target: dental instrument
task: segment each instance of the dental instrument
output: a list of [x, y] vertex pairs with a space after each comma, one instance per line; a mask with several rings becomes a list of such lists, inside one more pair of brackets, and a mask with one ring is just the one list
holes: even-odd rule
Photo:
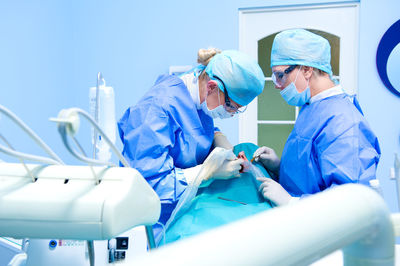
[[247, 203], [242, 202], [235, 200], [222, 197], [218, 196], [220, 197], [216, 197], [219, 199], [229, 201], [238, 203], [243, 205], [247, 205]]

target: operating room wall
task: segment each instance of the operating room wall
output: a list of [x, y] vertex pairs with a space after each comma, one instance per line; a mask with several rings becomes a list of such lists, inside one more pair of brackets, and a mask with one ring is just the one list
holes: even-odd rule
[[[212, 46], [222, 49], [238, 49], [238, 8], [243, 8], [271, 5], [279, 5], [280, 1], [232, 1], [228, 0], [214, 1], [131, 1], [127, 0], [115, 1], [88, 0], [84, 1], [18, 0], [1, 0], [0, 5], [0, 84], [1, 90], [0, 103], [14, 112], [41, 137], [68, 163], [78, 163], [64, 148], [54, 123], [49, 121], [49, 117], [55, 117], [62, 108], [79, 107], [88, 111], [88, 88], [96, 84], [97, 72], [101, 71], [107, 83], [115, 89], [117, 119], [129, 105], [135, 104], [160, 74], [166, 74], [170, 65], [196, 65], [197, 49]], [[22, 131], [3, 117], [0, 124], [0, 133], [6, 137], [17, 150], [41, 155], [45, 155]], [[226, 121], [217, 120], [217, 125], [225, 132], [232, 143], [237, 143], [238, 135], [238, 119], [234, 118]], [[87, 152], [91, 150], [90, 134], [87, 122], [83, 120], [77, 138]], [[13, 158], [0, 154], [0, 159], [7, 161], [17, 161]], [[300, 1], [287, 1], [288, 4], [295, 4]], [[117, 145], [121, 148], [121, 143], [117, 139]]]
[[[79, 107], [88, 111], [88, 88], [96, 84], [97, 71], [101, 71], [107, 83], [115, 89], [117, 118], [121, 117], [125, 109], [136, 102], [154, 82], [158, 75], [168, 73], [169, 65], [195, 65], [198, 48], [213, 46], [223, 49], [237, 48], [237, 5], [231, 5], [230, 1], [208, 2], [212, 7], [208, 7], [205, 1], [53, 1], [49, 0], [31, 1], [6, 1], [0, 1], [0, 64], [1, 90], [0, 103], [13, 111], [41, 137], [68, 163], [79, 163], [66, 152], [56, 129], [56, 125], [47, 119], [55, 117], [61, 108]], [[42, 155], [45, 154], [3, 115], [0, 127], [1, 132], [18, 150]], [[86, 150], [90, 150], [90, 134], [86, 122], [82, 119], [80, 133], [77, 137]], [[237, 140], [237, 119], [227, 124], [230, 139]], [[6, 161], [17, 161], [1, 154], [0, 158]], [[221, 12], [229, 14], [226, 19], [221, 19]], [[117, 139], [117, 145], [121, 148], [121, 143]]]
[[[282, 6], [282, 0], [228, 0], [178, 1], [82, 0], [61, 1], [43, 0], [0, 0], [0, 103], [14, 112], [41, 137], [68, 164], [80, 164], [64, 148], [54, 123], [49, 121], [49, 117], [55, 117], [62, 108], [77, 107], [88, 110], [88, 89], [96, 84], [97, 72], [101, 71], [107, 83], [115, 89], [117, 119], [129, 105], [135, 104], [160, 74], [166, 74], [170, 65], [195, 65], [197, 49], [212, 46], [224, 49], [238, 49], [238, 9], [277, 6]], [[400, 2], [396, 0], [384, 0], [380, 1], [362, 0], [360, 4], [359, 87], [360, 102], [365, 114], [381, 142], [382, 156], [377, 175], [381, 181], [388, 204], [392, 211], [397, 211], [397, 200], [394, 182], [389, 179], [389, 171], [393, 164], [393, 152], [399, 152], [399, 137], [400, 125], [398, 108], [400, 99], [385, 89], [378, 76], [375, 64], [376, 49], [380, 39], [389, 26], [399, 19]], [[20, 151], [42, 155], [44, 154], [21, 130], [8, 121], [5, 116], [0, 114], [0, 132]], [[217, 121], [218, 126], [225, 132], [232, 143], [236, 144], [238, 140], [238, 119]], [[91, 147], [89, 124], [82, 119], [78, 139], [89, 154]], [[351, 1], [286, 0], [285, 5], [325, 4]], [[17, 161], [11, 157], [0, 154], [0, 159], [7, 161]], [[117, 147], [122, 148], [121, 142], [117, 139]]]
[[[160, 74], [166, 74], [170, 65], [196, 65], [197, 49], [213, 46], [223, 49], [238, 48], [238, 6], [230, 1], [83, 1], [20, 0], [14, 1], [2, 0], [0, 4], [0, 64], [1, 90], [0, 103], [14, 112], [41, 137], [69, 164], [78, 163], [64, 148], [54, 123], [49, 121], [49, 117], [55, 117], [62, 108], [77, 107], [88, 110], [88, 91], [90, 86], [96, 86], [97, 71], [101, 71], [108, 85], [114, 87], [116, 98], [116, 113], [118, 119], [129, 105], [135, 104]], [[13, 145], [17, 150], [44, 155], [41, 150], [3, 115], [1, 119], [0, 131]], [[81, 120], [81, 126], [77, 138], [89, 154], [91, 148], [90, 133], [86, 120]], [[233, 142], [237, 139], [237, 119], [220, 123]], [[1, 154], [0, 159], [7, 161], [17, 161], [13, 158]], [[121, 143], [117, 139], [117, 146], [122, 147]]]
[[[399, 211], [397, 200], [395, 181], [390, 179], [390, 169], [394, 164], [394, 153], [400, 153], [400, 98], [388, 90], [381, 81], [376, 68], [376, 54], [378, 45], [382, 37], [391, 25], [400, 19], [400, 1], [396, 0], [370, 1], [361, 1], [360, 10], [360, 18], [359, 73], [358, 78], [360, 103], [371, 126], [377, 135], [379, 140], [382, 153], [377, 173], [377, 176], [382, 186], [384, 197], [392, 212]], [[398, 78], [400, 73], [400, 53], [393, 51], [388, 61], [388, 65], [387, 69], [389, 78], [394, 86], [399, 90], [400, 88], [400, 83]], [[395, 50], [399, 51], [400, 45], [398, 44]]]

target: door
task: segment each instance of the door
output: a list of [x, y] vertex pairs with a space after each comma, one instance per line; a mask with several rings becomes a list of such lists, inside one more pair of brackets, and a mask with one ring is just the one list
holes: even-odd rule
[[270, 55], [272, 43], [276, 34], [283, 30], [294, 28], [304, 28], [324, 37], [331, 43], [331, 63], [334, 77], [348, 94], [353, 94], [357, 92], [358, 32], [358, 4], [353, 2], [348, 4], [324, 5], [306, 5], [274, 8], [252, 9], [245, 9], [239, 10], [239, 49], [257, 59], [266, 77], [266, 83], [263, 93], [249, 105], [245, 113], [239, 115], [239, 142], [251, 142], [261, 146], [268, 146], [274, 149], [280, 157], [287, 138], [293, 128], [296, 119], [299, 111], [298, 107], [289, 106], [280, 95], [279, 90], [275, 89], [271, 78]]

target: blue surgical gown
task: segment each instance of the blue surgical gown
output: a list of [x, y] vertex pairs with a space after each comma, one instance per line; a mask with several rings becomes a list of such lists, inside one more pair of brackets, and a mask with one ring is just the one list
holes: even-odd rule
[[292, 196], [300, 196], [306, 194], [313, 194], [333, 186], [346, 183], [359, 183], [368, 185], [370, 179], [376, 178], [376, 170], [380, 155], [380, 148], [377, 138], [366, 121], [356, 98], [352, 99], [347, 94], [339, 94], [303, 106], [296, 121], [294, 128], [289, 136], [284, 148], [281, 160], [279, 182]]
[[[163, 75], [157, 79], [155, 84], [139, 101], [135, 106], [128, 108], [118, 123], [119, 134], [123, 144], [123, 155], [130, 165], [139, 171], [159, 196], [161, 201], [161, 215], [159, 220], [162, 224], [166, 223], [187, 185], [185, 178], [179, 168], [188, 168], [203, 163], [210, 151], [215, 131], [213, 119], [201, 110], [197, 110], [196, 106], [187, 88], [181, 79], [175, 76]], [[154, 230], [156, 236], [160, 231], [160, 227], [155, 225]]]

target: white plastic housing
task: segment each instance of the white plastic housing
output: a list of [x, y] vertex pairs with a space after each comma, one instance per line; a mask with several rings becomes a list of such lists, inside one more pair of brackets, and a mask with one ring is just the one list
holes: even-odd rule
[[136, 169], [129, 168], [113, 167], [93, 167], [94, 171], [101, 181], [99, 185], [95, 185], [95, 179], [89, 166], [72, 166], [58, 165], [46, 166], [27, 164], [37, 181], [33, 182], [30, 176], [21, 164], [5, 163], [0, 163], [0, 235], [15, 238], [52, 238], [84, 240], [94, 240], [109, 239], [129, 229], [139, 225], [152, 225], [158, 221], [161, 205], [157, 195]]
[[153, 251], [149, 254], [138, 259], [133, 265], [307, 265], [342, 247], [344, 265], [356, 265], [371, 266], [394, 265], [394, 246], [395, 242], [394, 233], [389, 211], [382, 198], [375, 192], [366, 186], [355, 184], [347, 184], [336, 187], [301, 200], [291, 205], [276, 208], [247, 218], [165, 246]]
[[[112, 143], [115, 143], [116, 137], [116, 129], [115, 106], [115, 101], [114, 90], [112, 87], [101, 85], [98, 90], [99, 96], [98, 117], [98, 121], [96, 121]], [[99, 160], [105, 161], [109, 161], [111, 157], [110, 149], [107, 143], [98, 135], [98, 138], [96, 142], [96, 153]], [[95, 112], [96, 108], [96, 87], [90, 87], [89, 92], [90, 112], [93, 118], [96, 118]]]

